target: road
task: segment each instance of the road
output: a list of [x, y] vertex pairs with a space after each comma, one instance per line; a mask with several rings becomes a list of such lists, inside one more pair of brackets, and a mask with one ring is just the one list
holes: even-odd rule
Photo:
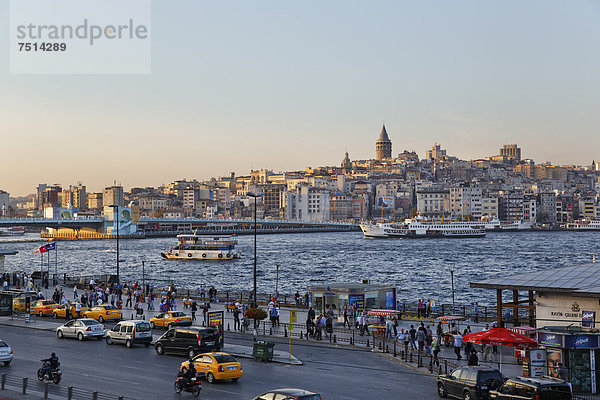
[[[237, 382], [219, 382], [211, 385], [204, 381], [200, 399], [249, 399], [269, 389], [284, 387], [299, 387], [316, 391], [322, 394], [324, 399], [371, 399], [376, 400], [420, 399], [424, 400], [437, 398], [434, 378], [425, 375], [366, 350], [332, 347], [308, 343], [304, 344], [293, 344], [292, 353], [305, 363], [301, 366], [257, 362], [247, 359], [240, 359], [245, 375]], [[47, 357], [54, 351], [60, 357], [63, 379], [60, 385], [70, 386], [138, 399], [177, 399], [192, 396], [187, 393], [175, 395], [172, 385], [180, 364], [184, 359], [178, 356], [158, 356], [152, 347], [136, 346], [130, 350], [123, 346], [108, 346], [102, 341], [80, 341], [69, 339], [59, 340], [53, 332], [14, 327], [2, 326], [0, 330], [0, 338], [7, 341], [14, 349], [15, 359], [9, 367], [0, 367], [0, 373], [33, 379], [40, 364], [40, 358]], [[246, 337], [237, 337], [233, 333], [225, 338], [231, 343], [251, 346], [251, 341]], [[277, 349], [287, 348], [287, 342], [275, 339]]]

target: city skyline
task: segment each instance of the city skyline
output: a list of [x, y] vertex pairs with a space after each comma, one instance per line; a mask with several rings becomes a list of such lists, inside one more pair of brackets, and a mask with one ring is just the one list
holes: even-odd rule
[[[16, 196], [30, 194], [38, 183], [85, 184], [94, 192], [117, 181], [126, 187], [155, 186], [177, 179], [206, 179], [233, 171], [244, 174], [251, 169], [296, 170], [310, 166], [339, 165], [347, 148], [351, 159], [374, 159], [374, 144], [384, 119], [395, 156], [404, 150], [415, 151], [421, 156], [436, 142], [461, 159], [475, 159], [495, 154], [503, 144], [516, 143], [523, 149], [523, 157], [542, 163], [587, 165], [600, 158], [599, 116], [600, 58], [593, 50], [600, 32], [600, 6], [593, 2], [576, 3], [544, 2], [485, 4], [470, 1], [414, 3], [408, 2], [381, 2], [375, 8], [356, 2], [285, 4], [264, 1], [261, 5], [227, 2], [216, 4], [182, 1], [178, 7], [154, 1], [152, 12], [152, 74], [144, 75], [10, 75], [7, 63], [0, 64], [2, 151], [5, 166], [0, 173], [1, 188]], [[0, 51], [8, 54], [8, 32], [0, 32]], [[8, 23], [8, 2], [0, 4], [0, 19]]]

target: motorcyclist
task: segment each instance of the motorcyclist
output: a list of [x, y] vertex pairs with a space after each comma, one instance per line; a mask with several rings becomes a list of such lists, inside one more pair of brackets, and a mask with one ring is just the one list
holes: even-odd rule
[[54, 370], [54, 369], [58, 368], [58, 358], [54, 352], [52, 354], [51, 352], [51, 357], [47, 359], [40, 360], [47, 364], [45, 364], [42, 369], [44, 376], [48, 375], [50, 371]]
[[192, 359], [189, 359], [188, 366], [188, 368], [183, 375], [185, 387], [189, 387], [191, 383], [191, 379], [196, 377], [197, 373], [194, 363]]

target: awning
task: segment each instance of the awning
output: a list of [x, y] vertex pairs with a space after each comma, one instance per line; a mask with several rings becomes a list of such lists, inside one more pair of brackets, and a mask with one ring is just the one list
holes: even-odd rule
[[386, 309], [375, 309], [368, 311], [368, 314], [371, 315], [394, 315], [401, 314], [401, 311]]
[[451, 315], [447, 316], [441, 316], [436, 318], [436, 320], [443, 322], [449, 322], [456, 321], [460, 321], [465, 319], [465, 317], [461, 316], [454, 316]]

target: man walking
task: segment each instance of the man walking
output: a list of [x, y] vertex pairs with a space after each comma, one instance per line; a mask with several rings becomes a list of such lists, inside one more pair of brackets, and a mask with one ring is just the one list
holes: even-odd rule
[[453, 334], [454, 340], [454, 349], [455, 353], [457, 356], [457, 360], [461, 360], [462, 358], [461, 354], [461, 349], [463, 341], [463, 338], [459, 331], [456, 331], [454, 335]]
[[240, 311], [238, 307], [235, 307], [234, 311], [233, 309], [234, 325], [234, 330], [241, 330], [240, 315]]
[[413, 325], [411, 325], [411, 329], [409, 330], [409, 334], [410, 338], [409, 341], [412, 349], [416, 349], [417, 348], [416, 343], [416, 336], [417, 332]]

